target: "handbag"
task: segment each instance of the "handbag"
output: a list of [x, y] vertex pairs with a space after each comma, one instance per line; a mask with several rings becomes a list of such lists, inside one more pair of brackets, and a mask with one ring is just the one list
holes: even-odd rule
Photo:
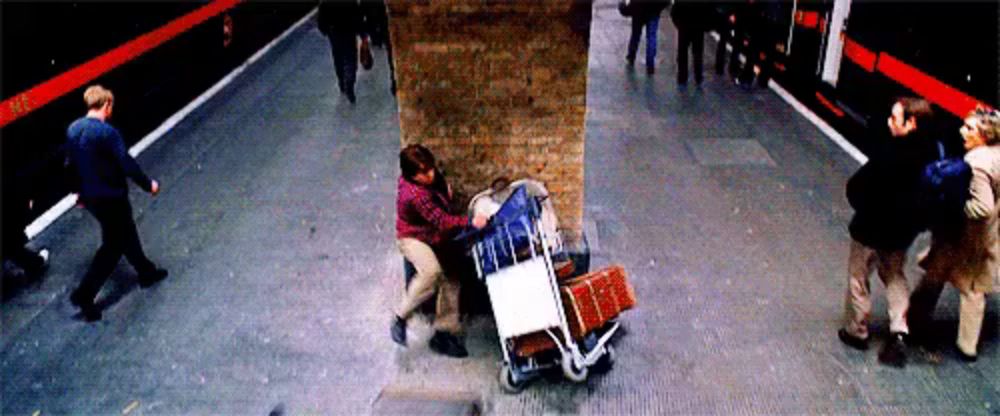
[[358, 51], [359, 55], [359, 61], [363, 69], [370, 70], [373, 66], [373, 58], [368, 38], [362, 38], [360, 47]]

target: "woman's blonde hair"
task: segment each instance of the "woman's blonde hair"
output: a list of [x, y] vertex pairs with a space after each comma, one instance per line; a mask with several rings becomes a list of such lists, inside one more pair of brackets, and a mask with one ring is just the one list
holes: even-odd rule
[[99, 85], [92, 85], [85, 90], [83, 97], [88, 109], [101, 109], [106, 103], [114, 101], [114, 97], [111, 91]]
[[978, 132], [983, 138], [986, 144], [992, 145], [1000, 141], [1000, 111], [993, 109], [978, 107], [967, 116], [976, 119], [976, 127]]

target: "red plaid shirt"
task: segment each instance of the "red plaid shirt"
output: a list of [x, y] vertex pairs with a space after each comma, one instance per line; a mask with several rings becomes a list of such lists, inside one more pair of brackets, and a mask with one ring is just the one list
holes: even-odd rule
[[413, 238], [433, 246], [440, 243], [456, 230], [466, 226], [468, 222], [468, 216], [450, 214], [447, 210], [450, 201], [446, 195], [421, 185], [406, 180], [400, 176], [398, 181], [397, 214], [396, 224], [397, 238]]

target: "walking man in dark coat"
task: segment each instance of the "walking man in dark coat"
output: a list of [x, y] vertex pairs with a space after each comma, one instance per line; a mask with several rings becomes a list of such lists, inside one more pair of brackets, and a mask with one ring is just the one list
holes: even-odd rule
[[156, 267], [144, 254], [132, 215], [132, 208], [129, 201], [126, 178], [130, 179], [143, 189], [155, 196], [160, 191], [158, 182], [149, 178], [129, 153], [119, 131], [106, 122], [112, 115], [114, 100], [112, 92], [98, 85], [86, 88], [84, 99], [88, 107], [87, 115], [73, 122], [67, 130], [67, 154], [70, 173], [76, 176], [71, 186], [79, 193], [79, 201], [99, 222], [102, 234], [102, 243], [88, 271], [77, 288], [70, 294], [70, 301], [81, 309], [82, 316], [89, 322], [101, 319], [101, 310], [93, 303], [96, 296], [123, 254], [138, 272], [138, 283], [143, 289], [167, 277], [167, 271]]
[[677, 61], [677, 83], [682, 86], [686, 84], [688, 76], [688, 50], [692, 50], [695, 82], [700, 85], [703, 79], [702, 73], [704, 46], [704, 32], [709, 28], [714, 11], [712, 4], [699, 0], [675, 0], [671, 10], [671, 18], [678, 32]]
[[322, 0], [319, 5], [317, 20], [318, 29], [328, 37], [331, 47], [339, 89], [352, 104], [356, 102], [355, 85], [358, 63], [358, 38], [364, 36], [364, 15], [358, 0]]
[[906, 362], [904, 339], [909, 333], [906, 316], [909, 305], [909, 290], [904, 271], [907, 250], [916, 237], [925, 227], [921, 216], [919, 186], [923, 168], [937, 157], [934, 143], [929, 136], [932, 111], [930, 104], [923, 99], [900, 98], [893, 106], [888, 122], [889, 138], [875, 137], [880, 147], [871, 152], [869, 161], [850, 178], [847, 184], [847, 199], [856, 212], [848, 227], [852, 238], [848, 263], [848, 285], [845, 298], [845, 326], [837, 332], [840, 340], [851, 347], [862, 350], [867, 349], [871, 308], [869, 275], [874, 268], [885, 285], [890, 325], [890, 337], [879, 354], [879, 362], [902, 368]]
[[628, 45], [626, 61], [629, 66], [634, 66], [636, 55], [641, 34], [644, 27], [646, 32], [646, 58], [645, 62], [648, 74], [652, 75], [655, 71], [655, 58], [657, 46], [657, 37], [658, 25], [661, 11], [669, 5], [669, 0], [632, 0], [627, 9], [631, 16], [631, 33]]

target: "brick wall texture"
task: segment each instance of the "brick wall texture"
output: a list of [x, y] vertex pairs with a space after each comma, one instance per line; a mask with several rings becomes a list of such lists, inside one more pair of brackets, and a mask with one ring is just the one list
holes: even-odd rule
[[567, 240], [577, 238], [582, 228], [584, 173], [584, 130], [591, 2], [572, 0], [389, 0], [390, 26], [396, 70], [402, 146], [418, 142], [433, 151], [456, 191], [468, 197], [485, 188], [498, 176], [516, 179], [528, 177], [544, 182], [551, 194]]

